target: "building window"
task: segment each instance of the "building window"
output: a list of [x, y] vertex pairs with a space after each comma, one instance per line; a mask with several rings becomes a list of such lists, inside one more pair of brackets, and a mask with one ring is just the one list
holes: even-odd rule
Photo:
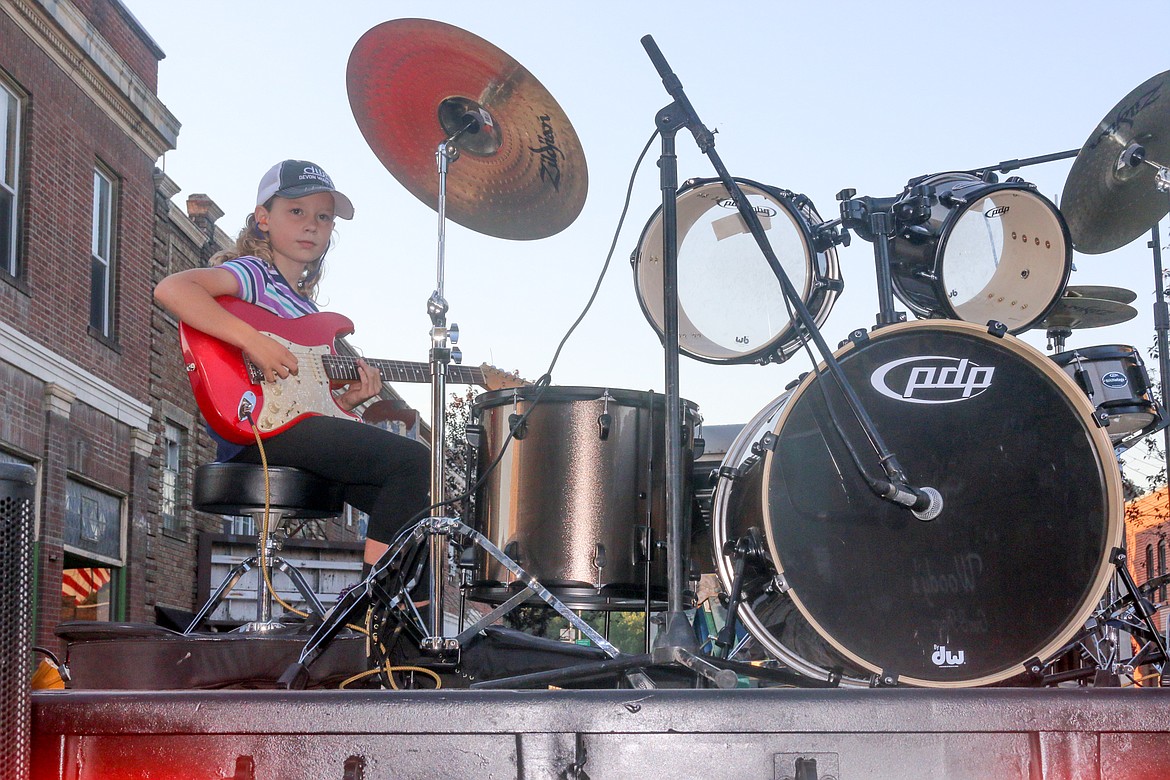
[[180, 491], [181, 457], [185, 432], [179, 427], [168, 421], [165, 425], [160, 510], [164, 530], [178, 532], [182, 530], [180, 514]]
[[98, 560], [119, 563], [123, 560], [122, 539], [122, 500], [119, 496], [111, 494], [76, 480], [68, 479], [66, 483], [66, 511], [64, 535], [64, 543], [70, 549]]
[[[1163, 539], [1158, 542], [1157, 548], [1158, 564], [1157, 574], [1160, 576], [1166, 574], [1166, 541]], [[1162, 602], [1166, 602], [1166, 585], [1161, 585], [1158, 590], [1158, 600]]]
[[61, 591], [62, 603], [61, 620], [66, 621], [79, 620], [110, 621], [115, 619], [115, 612], [112, 608], [114, 601], [114, 575], [117, 571], [107, 566], [85, 565], [93, 562], [67, 557], [66, 566], [63, 570]]
[[257, 534], [255, 521], [252, 516], [239, 516], [223, 515], [223, 532], [226, 534], [248, 536], [253, 536]]
[[91, 251], [90, 321], [91, 330], [107, 338], [112, 335], [112, 306], [114, 290], [116, 215], [116, 189], [114, 177], [100, 168], [94, 168], [94, 176]]
[[22, 109], [22, 98], [4, 81], [0, 79], [0, 270], [15, 277], [18, 271], [17, 260], [17, 238], [19, 219], [20, 147]]

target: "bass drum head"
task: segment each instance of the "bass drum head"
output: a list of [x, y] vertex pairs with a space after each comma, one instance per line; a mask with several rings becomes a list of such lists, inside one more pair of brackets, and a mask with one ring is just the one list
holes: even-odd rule
[[931, 522], [920, 522], [910, 510], [876, 497], [862, 478], [826, 410], [833, 408], [836, 422], [870, 474], [883, 476], [871, 447], [831, 376], [817, 372], [806, 377], [784, 406], [774, 430], [776, 446], [763, 457], [761, 510], [771, 557], [793, 605], [824, 640], [853, 666], [911, 686], [956, 687], [992, 684], [1023, 673], [1031, 660], [1049, 657], [1083, 626], [1111, 575], [1110, 551], [1121, 545], [1123, 504], [1120, 476], [1108, 437], [1094, 422], [1092, 406], [1068, 376], [1042, 354], [1010, 336], [994, 337], [978, 326], [957, 322], [916, 322], [887, 327], [837, 353], [842, 369], [913, 486], [936, 488], [945, 500], [941, 514]]

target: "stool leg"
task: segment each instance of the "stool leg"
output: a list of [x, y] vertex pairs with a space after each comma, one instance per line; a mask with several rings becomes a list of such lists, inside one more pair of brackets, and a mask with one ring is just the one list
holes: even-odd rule
[[184, 633], [189, 634], [193, 633], [203, 620], [212, 614], [241, 578], [245, 574], [259, 563], [258, 557], [253, 556], [246, 559], [232, 568], [216, 590], [195, 616]]
[[305, 600], [309, 610], [319, 617], [323, 617], [326, 610], [323, 605], [299, 570], [280, 556], [272, 556], [271, 561], [272, 565], [287, 575]]

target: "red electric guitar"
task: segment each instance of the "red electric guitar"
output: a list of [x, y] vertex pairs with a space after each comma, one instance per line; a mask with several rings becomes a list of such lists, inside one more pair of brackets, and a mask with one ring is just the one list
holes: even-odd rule
[[[341, 314], [324, 312], [287, 320], [230, 295], [216, 298], [226, 310], [287, 347], [298, 359], [298, 374], [274, 382], [264, 380], [258, 368], [237, 348], [180, 322], [179, 333], [183, 357], [196, 401], [212, 429], [226, 440], [240, 444], [254, 443], [255, 437], [247, 416], [251, 415], [262, 438], [279, 433], [308, 416], [321, 415], [358, 419], [357, 415], [339, 408], [330, 388], [358, 380], [357, 358], [335, 354], [333, 347], [336, 338], [354, 333], [353, 323]], [[472, 368], [450, 363], [447, 368], [447, 381], [458, 384], [476, 384], [492, 390], [526, 384], [517, 376], [486, 365]], [[429, 363], [364, 359], [368, 365], [378, 370], [384, 381], [430, 383]]]

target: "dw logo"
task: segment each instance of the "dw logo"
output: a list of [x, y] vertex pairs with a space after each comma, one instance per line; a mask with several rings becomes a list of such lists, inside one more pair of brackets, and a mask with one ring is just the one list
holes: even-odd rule
[[937, 666], [941, 668], [948, 668], [960, 666], [965, 663], [965, 651], [959, 650], [955, 653], [950, 652], [948, 648], [944, 645], [934, 645], [934, 652], [931, 657], [931, 661]]
[[916, 356], [892, 361], [877, 368], [871, 376], [871, 384], [881, 394], [894, 399], [911, 403], [932, 404], [952, 403], [976, 397], [991, 387], [995, 367], [977, 365], [966, 358], [956, 358], [944, 356]]

